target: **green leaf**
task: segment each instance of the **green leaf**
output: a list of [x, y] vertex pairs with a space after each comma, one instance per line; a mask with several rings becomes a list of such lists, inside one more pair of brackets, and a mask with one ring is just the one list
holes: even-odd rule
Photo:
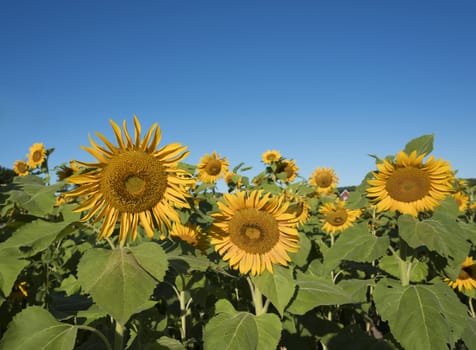
[[237, 312], [228, 300], [220, 300], [215, 304], [216, 314], [205, 326], [204, 337], [204, 349], [214, 349], [238, 349], [273, 350], [277, 348], [281, 335], [282, 326], [278, 316], [274, 314], [264, 314], [257, 316], [247, 312]]
[[10, 196], [7, 201], [15, 203], [24, 209], [28, 211], [28, 214], [40, 217], [44, 217], [51, 213], [56, 200], [55, 193], [65, 185], [62, 183], [58, 183], [50, 186], [46, 186], [43, 179], [37, 176], [29, 175], [31, 176], [19, 177], [15, 177], [13, 184], [17, 188], [21, 188], [9, 191]]
[[258, 343], [257, 350], [273, 350], [277, 349], [279, 341], [281, 337], [282, 326], [281, 322], [279, 318], [276, 314], [266, 313], [259, 316], [254, 316], [258, 331]]
[[333, 246], [328, 251], [324, 253], [324, 266], [327, 271], [334, 269], [342, 260], [346, 260], [358, 262], [371, 262], [385, 255], [387, 249], [389, 244], [389, 240], [388, 236], [377, 237], [368, 232], [368, 224], [364, 222], [349, 228], [340, 235]]
[[460, 232], [462, 227], [456, 221], [449, 218], [440, 217], [439, 220], [431, 219], [420, 221], [409, 215], [403, 215], [398, 218], [399, 234], [405, 240], [410, 247], [415, 248], [425, 246], [430, 250], [434, 251], [447, 258], [452, 268], [448, 275], [452, 279], [456, 278], [459, 272], [461, 264], [469, 252], [471, 245]]
[[305, 233], [301, 232], [299, 232], [299, 249], [297, 252], [289, 254], [294, 264], [298, 266], [305, 266], [307, 263], [308, 257], [311, 250], [312, 243], [310, 239], [307, 237]]
[[459, 300], [454, 292], [445, 284], [441, 282], [429, 285], [413, 285], [403, 286], [397, 281], [383, 278], [377, 285], [374, 291], [374, 298], [377, 310], [382, 319], [388, 321], [392, 333], [404, 348], [410, 350], [422, 350], [426, 349], [439, 350], [447, 350], [449, 343], [450, 349], [461, 336], [466, 325], [466, 308]]
[[77, 332], [77, 328], [73, 326], [59, 322], [46, 310], [37, 306], [31, 306], [16, 315], [10, 324], [1, 341], [0, 345], [0, 349], [16, 350], [25, 349], [62, 350], [68, 350], [74, 348]]
[[296, 280], [298, 287], [296, 296], [288, 307], [288, 311], [294, 314], [302, 315], [311, 310], [315, 307], [323, 305], [339, 305], [353, 303], [354, 301], [352, 294], [329, 281], [316, 276], [298, 271]]
[[12, 255], [4, 255], [0, 256], [0, 267], [1, 265], [0, 274], [0, 290], [4, 296], [8, 296], [10, 293], [18, 276], [23, 269], [29, 264], [29, 261], [18, 258], [18, 254], [10, 253]]
[[9, 239], [2, 243], [0, 247], [0, 251], [6, 249], [10, 250], [13, 248], [23, 252], [27, 256], [32, 256], [46, 249], [55, 241], [60, 238], [69, 231], [71, 223], [68, 221], [52, 222], [39, 219], [23, 225], [15, 231]]
[[168, 265], [166, 256], [160, 245], [152, 242], [148, 242], [132, 248], [119, 248], [111, 251], [97, 248], [87, 251], [82, 257], [78, 266], [78, 280], [85, 291], [90, 294], [95, 302], [115, 319], [123, 325], [127, 322], [131, 315], [150, 307], [149, 298], [157, 284], [164, 276]]
[[424, 153], [427, 154], [431, 153], [433, 149], [434, 134], [427, 134], [414, 139], [410, 141], [406, 144], [405, 149], [404, 148], [405, 153], [409, 154], [414, 151], [416, 151], [418, 155], [420, 155]]
[[275, 307], [281, 316], [282, 317], [285, 308], [294, 294], [296, 286], [291, 269], [278, 265], [273, 268], [274, 272], [273, 274], [267, 271], [265, 271], [262, 275], [254, 276], [252, 279], [255, 284], [263, 295], [267, 297]]
[[467, 321], [467, 325], [462, 334], [462, 339], [469, 350], [470, 349], [476, 349], [476, 318], [470, 318], [468, 317]]

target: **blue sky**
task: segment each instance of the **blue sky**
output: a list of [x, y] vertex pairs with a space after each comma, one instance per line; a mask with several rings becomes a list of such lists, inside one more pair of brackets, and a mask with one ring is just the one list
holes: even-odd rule
[[89, 145], [88, 136], [96, 131], [112, 137], [109, 118], [119, 122], [126, 119], [131, 127], [133, 114], [138, 115], [144, 130], [157, 121], [163, 132], [162, 144], [179, 142], [189, 147], [188, 163], [196, 164], [202, 156], [215, 150], [234, 166], [241, 162], [251, 166], [250, 177], [262, 170], [261, 153], [276, 148], [284, 157], [295, 159], [301, 176], [307, 179], [316, 167], [331, 167], [336, 171], [341, 186], [358, 185], [367, 173], [376, 168], [371, 153], [382, 157], [399, 152], [412, 138], [427, 134], [435, 134], [434, 155], [449, 161], [462, 178], [476, 177], [476, 160], [474, 156], [476, 121], [476, 3], [471, 0], [447, 1], [357, 1], [247, 1], [161, 1], [33, 1], [17, 0], [0, 2], [0, 127], [2, 131], [0, 165], [10, 167], [15, 160], [24, 158], [33, 142], [41, 142], [54, 150], [49, 165], [58, 165], [71, 159], [92, 160], [79, 145]]

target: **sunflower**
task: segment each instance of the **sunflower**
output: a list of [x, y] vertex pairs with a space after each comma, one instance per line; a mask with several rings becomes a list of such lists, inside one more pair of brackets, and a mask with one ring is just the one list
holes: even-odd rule
[[29, 166], [27, 162], [23, 160], [18, 160], [14, 162], [13, 169], [14, 171], [17, 175], [21, 176], [25, 176], [29, 174], [29, 170], [30, 170]]
[[333, 192], [336, 188], [338, 182], [338, 178], [332, 168], [321, 167], [323, 168], [316, 168], [312, 174], [309, 179], [309, 184], [316, 187], [316, 191], [320, 194], [329, 194]]
[[436, 161], [432, 155], [425, 164], [423, 160], [426, 154], [417, 155], [415, 150], [409, 155], [403, 151], [397, 154], [395, 161], [390, 161], [386, 159], [381, 163], [377, 165], [378, 171], [373, 173], [374, 179], [368, 180], [368, 183], [372, 186], [367, 189], [368, 195], [372, 202], [376, 203], [378, 212], [389, 210], [411, 215], [417, 217], [418, 213], [433, 209], [439, 205], [439, 201], [444, 199], [446, 195], [452, 193], [452, 184], [454, 176], [449, 163], [440, 159]]
[[456, 201], [458, 206], [458, 210], [461, 212], [465, 212], [466, 210], [469, 206], [469, 198], [464, 192], [460, 191], [457, 192], [452, 194], [452, 196]]
[[171, 237], [175, 237], [180, 239], [197, 248], [203, 252], [207, 249], [208, 245], [207, 241], [206, 236], [202, 231], [201, 227], [197, 225], [184, 225], [180, 223], [174, 223], [169, 233]]
[[21, 281], [15, 283], [11, 293], [10, 294], [8, 298], [12, 301], [17, 303], [21, 303], [22, 302], [28, 297], [27, 282], [25, 281]]
[[288, 265], [291, 260], [286, 252], [295, 252], [299, 249], [298, 242], [297, 220], [296, 216], [288, 212], [288, 203], [284, 201], [284, 197], [271, 197], [270, 193], [265, 193], [261, 190], [256, 190], [249, 192], [242, 191], [232, 194], [224, 194], [223, 201], [218, 202], [219, 212], [212, 214], [214, 222], [210, 230], [211, 244], [215, 245], [215, 249], [232, 268], [238, 270], [243, 274], [250, 272], [254, 275], [260, 274], [266, 269], [272, 273], [274, 264]]
[[297, 176], [299, 169], [300, 168], [296, 165], [294, 160], [284, 160], [279, 162], [276, 171], [277, 174], [284, 173], [286, 177], [284, 179], [280, 179], [281, 181], [286, 182], [292, 182]]
[[71, 176], [76, 172], [80, 170], [80, 168], [76, 163], [75, 161], [70, 161], [70, 162], [69, 166], [65, 165], [66, 164], [61, 165], [57, 171], [56, 172], [59, 181], [65, 180], [67, 178]]
[[276, 163], [281, 157], [281, 155], [279, 151], [275, 150], [268, 150], [262, 154], [262, 159], [263, 163], [268, 164]]
[[448, 278], [444, 278], [444, 281], [448, 283], [449, 286], [455, 289], [457, 288], [460, 292], [464, 289], [469, 291], [476, 288], [476, 265], [472, 257], [467, 256], [462, 264], [461, 269], [455, 281]]
[[229, 163], [226, 158], [227, 157], [220, 158], [220, 155], [213, 151], [211, 155], [209, 154], [204, 155], [200, 160], [200, 162], [197, 166], [198, 172], [198, 179], [203, 182], [214, 183], [219, 179], [225, 176], [228, 171]]
[[352, 226], [355, 221], [360, 215], [361, 211], [359, 210], [351, 210], [345, 207], [345, 202], [341, 200], [337, 199], [333, 202], [323, 203], [320, 209], [319, 208], [319, 213], [323, 215], [321, 222], [323, 223], [322, 230], [327, 233], [332, 234], [338, 233], [343, 231]]
[[36, 168], [43, 163], [46, 157], [46, 151], [43, 144], [41, 143], [35, 143], [29, 148], [30, 152], [28, 155], [28, 164], [32, 169]]
[[97, 163], [76, 162], [90, 169], [82, 173], [68, 177], [68, 182], [79, 186], [65, 195], [69, 197], [87, 197], [75, 210], [76, 212], [89, 211], [80, 221], [86, 221], [94, 217], [94, 223], [103, 220], [98, 239], [110, 237], [114, 230], [116, 222], [120, 223], [119, 239], [122, 245], [130, 235], [132, 241], [136, 239], [138, 224], [144, 228], [148, 237], [153, 238], [155, 226], [163, 233], [172, 226], [172, 222], [178, 222], [179, 218], [175, 208], [189, 208], [187, 199], [191, 196], [187, 189], [194, 181], [185, 171], [177, 167], [178, 163], [188, 155], [187, 147], [180, 144], [170, 144], [157, 149], [161, 136], [160, 128], [156, 123], [150, 128], [141, 142], [141, 127], [138, 119], [134, 114], [134, 142], [127, 129], [125, 120], [123, 124], [123, 138], [121, 129], [114, 121], [110, 120], [118, 145], [114, 145], [100, 133], [95, 133], [106, 145], [107, 149], [98, 145], [89, 137], [92, 147], [81, 147], [98, 159]]

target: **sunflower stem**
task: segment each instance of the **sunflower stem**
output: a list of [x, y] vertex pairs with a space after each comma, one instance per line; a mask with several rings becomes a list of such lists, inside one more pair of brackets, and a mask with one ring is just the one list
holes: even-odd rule
[[114, 350], [123, 350], [123, 341], [124, 329], [122, 325], [116, 319], [115, 322], [115, 327], [114, 346]]
[[247, 279], [250, 289], [253, 302], [255, 309], [255, 315], [258, 316], [263, 314], [267, 312], [267, 309], [269, 305], [269, 302], [266, 302], [264, 306], [263, 303], [263, 296], [259, 289], [256, 286], [252, 281], [250, 277], [248, 275]]
[[79, 329], [83, 329], [84, 330], [89, 331], [97, 335], [102, 341], [105, 345], [107, 350], [112, 350], [112, 347], [108, 340], [104, 335], [103, 333], [92, 327], [91, 327], [84, 325], [76, 325], [75, 327]]
[[472, 297], [468, 297], [468, 303], [470, 310], [470, 314], [472, 318], [476, 318], [476, 315], [473, 304], [473, 299]]

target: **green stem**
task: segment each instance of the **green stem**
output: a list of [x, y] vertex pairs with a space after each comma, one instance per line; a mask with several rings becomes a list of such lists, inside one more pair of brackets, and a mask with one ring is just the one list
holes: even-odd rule
[[267, 301], [265, 305], [263, 305], [263, 296], [259, 289], [255, 286], [250, 277], [247, 277], [247, 281], [249, 285], [255, 310], [255, 315], [258, 316], [267, 312], [267, 309], [269, 305], [269, 301], [268, 303]]
[[123, 341], [124, 329], [122, 325], [116, 320], [115, 321], [115, 329], [114, 346], [114, 350], [123, 350]]
[[401, 285], [405, 286], [409, 285], [410, 277], [411, 265], [412, 264], [401, 258], [402, 254], [397, 254], [397, 252], [392, 248], [394, 247], [389, 246], [389, 250], [391, 251], [393, 256], [397, 259], [399, 266], [399, 270]]
[[83, 325], [76, 325], [75, 327], [79, 329], [84, 329], [82, 330], [90, 331], [98, 336], [102, 341], [105, 345], [107, 350], [112, 350], [112, 346], [111, 345], [107, 339], [103, 334], [103, 333], [92, 327], [87, 326]]
[[470, 314], [472, 318], [476, 318], [476, 314], [474, 308], [472, 300], [473, 300], [472, 297], [468, 297], [468, 303], [470, 310]]
[[181, 290], [178, 294], [179, 302], [180, 306], [181, 324], [181, 328], [180, 330], [182, 343], [186, 340], [186, 333], [187, 329], [186, 325], [187, 309], [189, 304], [188, 302], [186, 306], [185, 297], [185, 292]]

